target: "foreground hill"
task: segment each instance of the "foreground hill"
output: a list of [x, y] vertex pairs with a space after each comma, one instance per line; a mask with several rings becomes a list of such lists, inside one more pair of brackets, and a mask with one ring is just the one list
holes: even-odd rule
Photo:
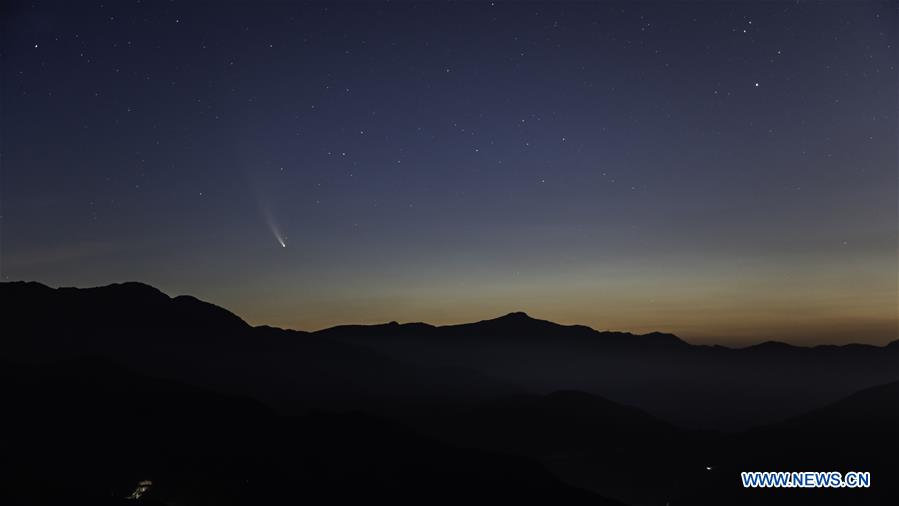
[[[703, 456], [713, 468], [707, 472], [698, 471], [684, 484], [682, 495], [670, 504], [716, 505], [721, 504], [824, 504], [875, 505], [896, 504], [899, 499], [899, 488], [895, 479], [899, 472], [899, 381], [859, 391], [838, 401], [795, 417], [724, 438], [703, 450]], [[738, 478], [740, 471], [863, 471], [871, 473], [871, 487], [846, 489], [796, 489], [786, 490], [744, 489]]]
[[632, 504], [663, 504], [667, 502], [678, 478], [671, 470], [701, 465], [696, 445], [706, 446], [716, 435], [683, 430], [637, 409], [582, 392], [561, 391], [545, 395], [517, 395], [484, 402], [471, 409], [432, 421], [425, 430], [455, 444], [488, 449], [536, 459], [568, 483]]
[[0, 365], [0, 389], [6, 414], [0, 424], [0, 504], [135, 504], [126, 500], [143, 480], [152, 482], [139, 504], [208, 504], [237, 505], [310, 503], [347, 504], [370, 502], [393, 504], [458, 504], [474, 500], [507, 503], [535, 500], [551, 504], [608, 505], [618, 504], [565, 485], [531, 460], [483, 451], [459, 449], [416, 434], [396, 424], [361, 414], [314, 414], [298, 417], [278, 416], [260, 404], [244, 398], [217, 394], [171, 381], [148, 378], [102, 360], [87, 359], [40, 366]]
[[[740, 433], [726, 433], [684, 430], [637, 409], [581, 392], [564, 391], [545, 395], [518, 395], [489, 401], [449, 417], [441, 417], [419, 425], [422, 429], [454, 444], [510, 453], [536, 459], [568, 483], [631, 504], [661, 505], [726, 504], [895, 504], [899, 491], [893, 478], [899, 471], [899, 381], [867, 389], [796, 417]], [[777, 490], [743, 489], [739, 476], [744, 471], [868, 471], [876, 482], [870, 489], [840, 490]]]

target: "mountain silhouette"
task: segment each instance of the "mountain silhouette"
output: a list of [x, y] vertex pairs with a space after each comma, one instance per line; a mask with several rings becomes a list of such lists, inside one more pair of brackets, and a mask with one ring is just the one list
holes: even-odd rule
[[798, 427], [804, 430], [812, 430], [818, 428], [826, 429], [849, 424], [856, 426], [863, 424], [867, 426], [868, 430], [858, 436], [868, 435], [882, 430], [886, 433], [893, 431], [899, 437], [899, 382], [892, 382], [887, 384], [875, 386], [853, 394], [836, 402], [771, 426], [778, 428], [794, 428]]
[[[564, 452], [580, 452], [587, 448], [606, 448], [626, 440], [656, 438], [678, 435], [680, 431], [672, 425], [636, 408], [619, 404], [597, 396], [575, 391], [560, 391], [545, 395], [519, 395], [500, 398], [482, 403], [467, 411], [453, 422], [454, 430], [468, 432], [466, 439], [478, 438], [488, 442], [495, 448], [532, 455], [557, 456]], [[610, 441], [611, 436], [617, 441]]]
[[[338, 326], [313, 333], [344, 342], [367, 346], [393, 358], [422, 366], [455, 366], [473, 369], [527, 388], [530, 392], [545, 393], [572, 388], [638, 406], [658, 416], [689, 426], [734, 430], [794, 415], [865, 387], [899, 379], [899, 347], [896, 340], [887, 346], [858, 345], [801, 347], [773, 341], [745, 348], [692, 345], [669, 333], [636, 334], [595, 330], [582, 325], [563, 325], [533, 318], [521, 312], [470, 324], [434, 326], [419, 323], [364, 326]], [[706, 408], [711, 405], [717, 406], [713, 412]]]
[[517, 313], [469, 324], [436, 326], [421, 323], [341, 326], [310, 332], [251, 326], [226, 310], [190, 297], [169, 297], [157, 289], [135, 282], [88, 289], [66, 288], [53, 289], [37, 283], [0, 283], [0, 295], [7, 311], [3, 325], [10, 332], [0, 358], [35, 362], [95, 355], [110, 358], [150, 375], [181, 380], [210, 388], [252, 396], [280, 408], [362, 408], [370, 410], [401, 409], [427, 401], [440, 404], [450, 399], [465, 403], [517, 393], [548, 393], [560, 390], [579, 390], [628, 404], [684, 426], [739, 429], [795, 415], [860, 389], [899, 379], [899, 347], [895, 342], [885, 347], [861, 345], [801, 347], [772, 342], [742, 349], [692, 345], [670, 334], [597, 331], [586, 326], [558, 324]]
[[[869, 467], [891, 466], [899, 472], [899, 465], [894, 457], [885, 459], [884, 455], [899, 455], [899, 381], [866, 389], [824, 406], [785, 420], [752, 429], [741, 437], [744, 455], [755, 456], [763, 461], [767, 456], [758, 454], [759, 441], [772, 440], [781, 441], [781, 452], [792, 455], [783, 461], [797, 461], [797, 465], [801, 465], [804, 458], [817, 463], [829, 461], [833, 465], [853, 465], [856, 470], [865, 470]], [[804, 434], [803, 438], [792, 438], [796, 434]]]
[[[882, 347], [863, 345], [801, 347], [772, 342], [741, 349], [692, 345], [670, 334], [603, 332], [576, 325], [562, 325], [517, 313], [469, 324], [436, 326], [423, 323], [341, 326], [310, 333], [248, 324], [229, 311], [188, 296], [171, 297], [148, 285], [128, 283], [88, 289], [52, 288], [36, 283], [0, 283], [4, 342], [0, 350], [0, 393], [7, 416], [0, 419], [0, 492], [15, 496], [4, 504], [120, 504], [142, 479], [155, 483], [141, 503], [275, 504], [290, 498], [360, 502], [374, 497], [395, 502], [456, 503], [472, 499], [609, 505], [612, 499], [632, 504], [893, 504], [898, 490], [880, 476], [895, 476], [898, 342]], [[740, 470], [871, 470], [878, 485], [860, 493], [816, 491], [799, 497], [791, 491], [746, 491], [737, 485]], [[733, 433], [704, 430], [709, 426], [751, 427], [755, 429]]]
[[[711, 472], [699, 469], [685, 477], [680, 496], [670, 504], [806, 504], [810, 505], [829, 504], [868, 505], [895, 504], [899, 498], [899, 487], [894, 479], [899, 473], [899, 396], [899, 381], [859, 391], [837, 401], [785, 420], [755, 428], [744, 433], [718, 438], [714, 444], [701, 445], [694, 451], [714, 466]], [[861, 471], [871, 472], [871, 487], [858, 489], [818, 489], [784, 490], [744, 489], [736, 478], [741, 471]]]
[[[631, 504], [663, 504], [675, 478], [670, 469], [672, 465], [684, 465], [684, 452], [706, 441], [689, 431], [683, 430], [640, 410], [593, 395], [575, 391], [560, 391], [545, 395], [515, 395], [484, 402], [452, 416], [434, 419], [420, 429], [454, 444], [477, 447], [536, 459], [568, 483]], [[641, 483], [641, 477], [651, 477], [652, 484]]]
[[171, 298], [160, 291], [141, 283], [126, 283], [87, 289], [65, 288], [53, 289], [37, 283], [0, 283], [0, 296], [6, 311], [3, 326], [7, 336], [0, 357], [11, 361], [38, 363], [87, 357], [104, 357], [149, 375], [182, 381], [217, 390], [251, 396], [281, 409], [293, 409], [386, 407], [427, 399], [436, 401], [467, 400], [521, 391], [517, 387], [459, 366], [435, 367], [411, 365], [379, 354], [369, 348], [302, 332], [264, 326], [255, 328], [220, 307], [185, 296]]
[[[52, 308], [53, 324], [73, 327], [83, 324], [94, 324], [99, 321], [110, 327], [168, 328], [195, 328], [205, 331], [195, 337], [201, 337], [220, 332], [230, 332], [248, 329], [249, 325], [232, 313], [220, 307], [199, 300], [191, 296], [180, 296], [171, 298], [156, 288], [142, 283], [130, 282], [86, 289], [72, 288], [53, 289], [36, 282], [13, 282], [2, 284], [2, 298], [4, 306], [17, 321], [30, 322], [35, 325], [43, 322], [47, 310]], [[158, 336], [161, 340], [165, 335]]]
[[510, 339], [518, 343], [533, 339], [546, 340], [558, 337], [568, 340], [580, 339], [609, 346], [624, 347], [645, 345], [660, 346], [690, 346], [675, 335], [656, 332], [644, 335], [636, 335], [624, 332], [600, 332], [583, 325], [564, 325], [549, 321], [534, 318], [523, 312], [513, 312], [497, 318], [462, 324], [435, 326], [424, 323], [399, 324], [395, 322], [379, 325], [343, 325], [321, 330], [315, 334], [352, 338], [361, 333], [371, 337], [410, 336], [420, 337], [424, 334], [433, 333], [435, 338], [474, 341], [487, 337], [491, 339]]

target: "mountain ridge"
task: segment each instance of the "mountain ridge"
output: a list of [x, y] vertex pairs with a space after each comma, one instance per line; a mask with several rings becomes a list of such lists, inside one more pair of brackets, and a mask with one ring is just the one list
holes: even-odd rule
[[[759, 469], [773, 468], [769, 453], [788, 443], [812, 445], [795, 454], [813, 451], [820, 438], [795, 438], [811, 427], [822, 434], [845, 433], [839, 455], [832, 454], [833, 445], [821, 446], [811, 460], [796, 460], [793, 469], [822, 463], [851, 464], [885, 475], [883, 440], [896, 434], [880, 428], [869, 438], [865, 429], [891, 426], [894, 417], [878, 423], [883, 389], [850, 397], [877, 384], [886, 384], [895, 403], [898, 347], [859, 345], [800, 347], [771, 342], [749, 349], [691, 345], [662, 334], [604, 333], [584, 326], [562, 325], [517, 312], [468, 324], [437, 326], [420, 323], [340, 326], [315, 333], [248, 324], [231, 312], [190, 296], [171, 297], [146, 284], [126, 283], [87, 289], [47, 287], [38, 283], [0, 283], [4, 313], [0, 371], [12, 376], [29, 367], [62, 367], [63, 375], [44, 376], [35, 384], [65, 402], [64, 411], [76, 412], [83, 407], [145, 421], [158, 415], [160, 421], [141, 430], [190, 424], [167, 415], [173, 408], [189, 414], [197, 407], [196, 388], [217, 394], [201, 409], [227, 417], [235, 399], [251, 399], [278, 416], [305, 416], [317, 412], [366, 413], [415, 427], [459, 447], [472, 446], [537, 461], [570, 484], [625, 502], [664, 504], [675, 494], [692, 505], [691, 493], [705, 494], [712, 487], [721, 494], [713, 504], [732, 504], [726, 498], [745, 493], [721, 473], [736, 475], [751, 454]], [[24, 399], [42, 409], [56, 409], [46, 394]], [[106, 394], [86, 404], [82, 396], [111, 381]], [[173, 381], [191, 386], [173, 397], [170, 393]], [[119, 367], [153, 381], [129, 380]], [[14, 392], [24, 384], [13, 377], [7, 386]], [[635, 478], [652, 476], [653, 490], [643, 491], [647, 481]], [[827, 405], [846, 396], [856, 404]], [[762, 431], [742, 432], [748, 426], [772, 427]], [[124, 440], [141, 431], [129, 430], [118, 439]], [[204, 425], [194, 426], [196, 435], [206, 433]], [[862, 440], [865, 453], [852, 450]], [[12, 410], [25, 418], [30, 409]], [[219, 438], [209, 439], [211, 450]]]
[[53, 287], [37, 281], [0, 281], [0, 287], [37, 292], [71, 295], [78, 293], [136, 297], [141, 300], [185, 306], [191, 305], [206, 310], [210, 316], [218, 312], [218, 317], [211, 320], [223, 322], [231, 320], [228, 325], [285, 330], [302, 335], [316, 334], [327, 335], [350, 329], [373, 331], [408, 331], [415, 330], [466, 331], [474, 329], [535, 332], [548, 330], [578, 332], [589, 335], [627, 339], [641, 338], [661, 343], [690, 346], [696, 348], [721, 348], [733, 350], [763, 350], [777, 347], [803, 349], [855, 347], [887, 348], [899, 345], [899, 338], [882, 345], [852, 342], [843, 344], [824, 344], [802, 345], [775, 340], [769, 340], [736, 348], [725, 344], [694, 344], [673, 333], [656, 331], [641, 334], [627, 331], [601, 330], [582, 324], [567, 324], [536, 318], [523, 311], [514, 311], [492, 318], [471, 322], [437, 325], [421, 321], [400, 323], [396, 321], [368, 324], [340, 324], [316, 330], [308, 330], [280, 327], [266, 324], [252, 325], [235, 313], [221, 306], [190, 295], [179, 295], [171, 296], [149, 284], [136, 281], [128, 281], [84, 288], [68, 286]]
[[700, 429], [737, 430], [791, 416], [866, 387], [899, 379], [899, 346], [854, 345], [802, 347], [773, 342], [748, 348], [694, 345], [666, 333], [635, 334], [598, 331], [582, 325], [562, 325], [515, 311], [494, 319], [458, 325], [435, 326], [422, 323], [339, 326], [312, 332], [249, 325], [232, 312], [190, 296], [171, 297], [145, 283], [126, 283], [86, 289], [56, 288], [25, 282], [0, 284], [4, 313], [5, 346], [0, 351], [0, 358], [43, 361], [95, 354], [113, 358], [146, 373], [255, 396], [281, 406], [303, 404], [375, 407], [424, 400], [471, 402], [488, 397], [518, 393], [544, 394], [559, 390], [578, 390], [633, 406], [673, 423]]

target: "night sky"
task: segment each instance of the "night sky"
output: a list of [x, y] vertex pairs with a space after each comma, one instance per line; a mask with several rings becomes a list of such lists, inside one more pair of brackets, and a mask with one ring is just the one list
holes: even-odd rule
[[604, 329], [675, 332], [691, 342], [745, 343], [773, 339], [803, 343], [884, 342], [897, 337], [897, 2], [413, 3], [110, 1], [104, 2], [4, 2], [2, 9], [2, 202], [2, 280], [35, 280], [55, 286], [93, 286], [129, 280], [146, 282], [172, 294], [191, 294], [228, 308], [252, 323], [312, 330], [339, 323], [399, 321], [465, 322], [520, 310], [541, 318]]

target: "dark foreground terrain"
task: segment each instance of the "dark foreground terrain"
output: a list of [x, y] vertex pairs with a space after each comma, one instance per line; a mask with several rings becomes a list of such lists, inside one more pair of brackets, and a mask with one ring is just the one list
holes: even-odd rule
[[[228, 311], [190, 297], [171, 298], [149, 286], [133, 283], [90, 289], [52, 289], [36, 283], [0, 283], [4, 311], [0, 379], [4, 415], [0, 423], [0, 504], [265, 504], [390, 502], [425, 504], [481, 501], [574, 504], [897, 504], [899, 496], [894, 477], [899, 475], [899, 345], [801, 348], [775, 343], [744, 349], [693, 346], [668, 334], [631, 335], [553, 324], [519, 313], [475, 324], [441, 327], [420, 324], [340, 327], [312, 333], [250, 326]], [[748, 471], [871, 471], [872, 488], [834, 490], [745, 490], [738, 473]], [[146, 480], [146, 490], [127, 500]]]
[[4, 364], [3, 393], [8, 412], [17, 414], [4, 422], [2, 491], [13, 504], [124, 504], [141, 481], [153, 482], [140, 501], [151, 504], [278, 504], [317, 501], [338, 504], [366, 503], [374, 497], [389, 498], [391, 502], [457, 504], [475, 496], [494, 501], [522, 501], [530, 499], [567, 504], [616, 504], [564, 484], [533, 460], [478, 450], [456, 448], [422, 436], [393, 423], [359, 413], [280, 416], [252, 400], [213, 393], [172, 382], [141, 377], [104, 361], [82, 360], [29, 369]]

